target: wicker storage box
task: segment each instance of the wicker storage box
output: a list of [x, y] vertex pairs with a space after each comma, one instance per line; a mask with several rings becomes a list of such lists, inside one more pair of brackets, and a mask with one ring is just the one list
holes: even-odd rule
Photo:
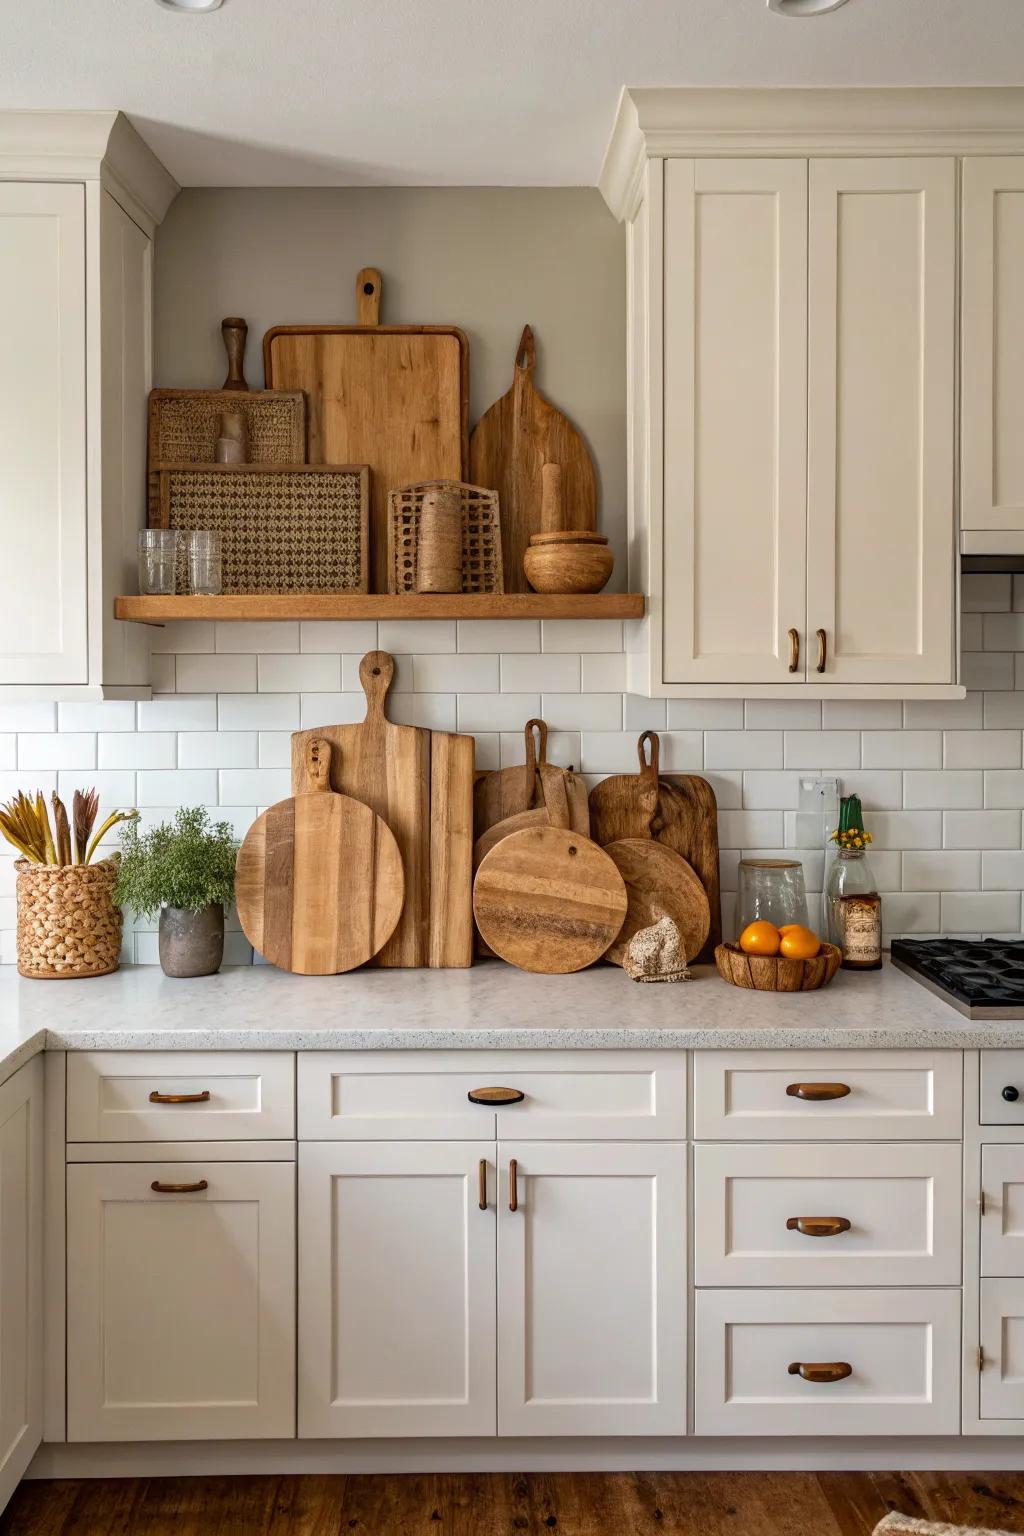
[[16, 860], [17, 924], [17, 960], [19, 973], [28, 978], [54, 979], [105, 975], [118, 969], [123, 919], [120, 909], [114, 905], [112, 894], [118, 871], [118, 856], [88, 865], [54, 867], [33, 863], [23, 859]]

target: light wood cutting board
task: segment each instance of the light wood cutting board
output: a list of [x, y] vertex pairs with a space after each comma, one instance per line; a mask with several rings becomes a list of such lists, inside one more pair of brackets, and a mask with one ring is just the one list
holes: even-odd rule
[[398, 923], [405, 892], [401, 856], [389, 828], [369, 807], [345, 795], [331, 792], [329, 781], [331, 748], [315, 737], [306, 744], [300, 792], [268, 808], [249, 829], [237, 856], [236, 903], [242, 928], [250, 942], [271, 964], [299, 974], [320, 975], [342, 973], [367, 962], [383, 945]]
[[524, 328], [515, 361], [512, 387], [483, 415], [470, 438], [470, 480], [499, 492], [505, 593], [531, 591], [523, 570], [523, 557], [532, 534], [541, 532], [542, 470], [545, 464], [560, 465], [564, 528], [590, 532], [595, 529], [597, 496], [593, 462], [582, 435], [562, 413], [536, 389], [533, 380], [536, 359], [533, 333], [529, 324]]
[[405, 903], [398, 926], [376, 961], [383, 967], [464, 967], [472, 964], [472, 811], [474, 738], [396, 724], [386, 716], [386, 697], [394, 676], [394, 658], [383, 650], [363, 656], [359, 675], [367, 700], [366, 718], [360, 724], [321, 726], [292, 736], [292, 788], [300, 782], [308, 741], [316, 736], [332, 746], [331, 782], [334, 789], [366, 803], [388, 824], [397, 841], [405, 868]]
[[675, 922], [688, 963], [694, 960], [707, 942], [710, 924], [709, 902], [702, 883], [688, 863], [670, 848], [650, 837], [612, 841], [604, 850], [615, 864], [626, 885], [628, 904], [627, 914], [617, 938], [605, 955], [605, 959], [617, 965], [623, 964], [629, 942], [637, 932], [666, 916]]
[[282, 325], [268, 330], [263, 342], [266, 388], [305, 391], [309, 463], [369, 464], [371, 471], [371, 591], [388, 592], [388, 492], [399, 487], [434, 479], [464, 480], [468, 449], [469, 352], [467, 336], [455, 326], [431, 325], [380, 326], [381, 275], [375, 268], [360, 271], [356, 285], [358, 325]]

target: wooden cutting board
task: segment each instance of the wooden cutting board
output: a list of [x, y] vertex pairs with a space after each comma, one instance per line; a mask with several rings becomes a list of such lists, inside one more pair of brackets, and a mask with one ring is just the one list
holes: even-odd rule
[[678, 929], [688, 963], [694, 960], [706, 944], [710, 926], [710, 906], [703, 885], [689, 864], [670, 848], [649, 837], [619, 840], [608, 845], [604, 850], [613, 861], [625, 883], [628, 899], [627, 915], [617, 938], [604, 957], [617, 965], [623, 965], [628, 943], [636, 933], [666, 916], [672, 919]]
[[486, 943], [500, 957], [525, 970], [549, 974], [575, 972], [595, 962], [615, 940], [627, 912], [626, 887], [612, 859], [587, 838], [562, 828], [540, 826], [527, 828], [502, 839], [482, 860], [474, 881], [473, 904], [477, 924]]
[[585, 782], [571, 771], [547, 764], [548, 727], [542, 719], [531, 719], [524, 725], [526, 763], [482, 774], [477, 781], [474, 792], [474, 832], [477, 840], [498, 823], [527, 811], [545, 807], [545, 796], [553, 793], [552, 775], [562, 776], [569, 810], [569, 827], [581, 835], [589, 836], [589, 812]]
[[515, 361], [512, 386], [483, 416], [472, 433], [469, 449], [471, 481], [498, 491], [501, 515], [505, 593], [531, 591], [523, 571], [523, 557], [532, 534], [541, 532], [542, 469], [545, 464], [560, 465], [563, 527], [593, 532], [596, 520], [596, 481], [592, 458], [578, 429], [537, 390], [533, 381], [536, 357], [533, 332], [529, 324], [524, 328]]
[[323, 726], [292, 735], [292, 788], [299, 784], [308, 741], [316, 736], [332, 745], [331, 782], [334, 789], [366, 803], [388, 824], [397, 841], [405, 869], [405, 904], [397, 928], [376, 961], [383, 967], [463, 967], [472, 964], [472, 809], [474, 738], [395, 724], [386, 716], [386, 697], [394, 676], [394, 658], [379, 650], [363, 656], [359, 674], [367, 702], [366, 718], [360, 724]]
[[236, 902], [242, 929], [255, 948], [273, 965], [299, 974], [322, 975], [344, 972], [365, 963], [384, 945], [399, 921], [405, 891], [399, 847], [386, 824], [366, 804], [330, 790], [331, 745], [314, 737], [305, 744], [301, 792], [268, 808], [249, 829], [239, 851], [236, 870]]
[[375, 268], [359, 272], [356, 285], [358, 325], [281, 325], [266, 331], [263, 345], [266, 388], [306, 391], [308, 457], [309, 463], [369, 464], [371, 471], [371, 591], [388, 592], [388, 493], [393, 489], [432, 479], [464, 480], [468, 449], [469, 354], [467, 336], [455, 326], [432, 325], [380, 326], [381, 275]]
[[611, 776], [590, 791], [591, 836], [603, 847], [619, 839], [651, 837], [679, 854], [691, 867], [705, 888], [710, 908], [710, 931], [697, 959], [701, 963], [713, 963], [715, 946], [722, 941], [717, 805], [713, 787], [700, 775], [660, 774], [660, 743], [657, 733], [648, 730], [638, 738], [639, 774]]

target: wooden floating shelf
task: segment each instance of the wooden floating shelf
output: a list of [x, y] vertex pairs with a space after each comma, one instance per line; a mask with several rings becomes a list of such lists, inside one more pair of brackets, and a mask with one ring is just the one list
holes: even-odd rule
[[413, 619], [639, 619], [645, 614], [643, 593], [611, 593], [560, 595], [529, 593], [499, 595], [467, 593], [449, 595], [336, 593], [332, 594], [270, 594], [202, 596], [120, 596], [113, 601], [116, 619], [159, 625], [174, 621], [283, 621]]

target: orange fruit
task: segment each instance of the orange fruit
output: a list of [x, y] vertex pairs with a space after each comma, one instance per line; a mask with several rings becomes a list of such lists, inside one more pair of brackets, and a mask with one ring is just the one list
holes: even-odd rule
[[783, 956], [792, 959], [808, 959], [817, 956], [820, 950], [820, 942], [816, 935], [807, 928], [800, 925], [792, 925], [783, 933], [780, 943], [780, 950]]
[[778, 932], [783, 936], [791, 932], [804, 930], [804, 925], [797, 923], [790, 923], [788, 924], [778, 925]]
[[770, 922], [763, 920], [757, 920], [747, 925], [740, 936], [739, 943], [741, 950], [750, 954], [766, 956], [774, 956], [780, 951], [780, 931]]

